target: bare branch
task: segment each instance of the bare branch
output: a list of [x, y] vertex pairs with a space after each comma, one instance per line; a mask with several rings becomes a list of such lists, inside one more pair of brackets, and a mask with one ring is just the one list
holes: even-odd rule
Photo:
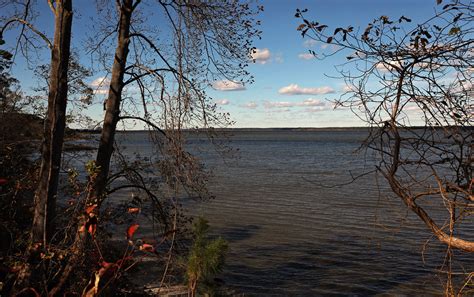
[[2, 37], [5, 31], [8, 27], [8, 26], [17, 22], [27, 26], [27, 27], [44, 40], [49, 48], [50, 49], [54, 48], [53, 47], [51, 42], [43, 33], [38, 30], [31, 24], [25, 20], [20, 18], [13, 18], [11, 19], [5, 23], [0, 32], [0, 38]]

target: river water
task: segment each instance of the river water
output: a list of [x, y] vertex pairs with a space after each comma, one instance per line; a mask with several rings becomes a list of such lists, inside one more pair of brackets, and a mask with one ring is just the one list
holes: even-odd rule
[[[367, 134], [364, 129], [336, 130], [235, 130], [230, 137], [232, 147], [238, 149], [237, 158], [224, 158], [216, 152], [208, 140], [200, 136], [189, 136], [187, 141], [190, 148], [213, 173], [209, 188], [217, 198], [208, 202], [184, 201], [190, 213], [195, 216], [202, 216], [209, 220], [213, 233], [228, 240], [230, 245], [226, 268], [220, 277], [227, 286], [248, 296], [424, 296], [442, 295], [443, 285], [442, 268], [445, 252], [444, 247], [437, 243], [425, 226], [391, 195], [384, 181], [372, 173], [344, 186], [355, 175], [372, 170], [374, 162], [370, 153], [356, 151]], [[125, 133], [119, 135], [118, 142], [126, 148], [128, 154], [135, 152], [145, 155], [152, 152], [145, 133]], [[470, 256], [459, 252], [455, 257], [471, 272], [473, 262]]]

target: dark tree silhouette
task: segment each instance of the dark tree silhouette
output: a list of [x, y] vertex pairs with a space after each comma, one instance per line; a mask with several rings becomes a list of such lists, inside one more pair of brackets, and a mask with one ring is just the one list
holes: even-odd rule
[[403, 16], [395, 20], [383, 15], [369, 23], [366, 28], [360, 29], [350, 26], [330, 29], [327, 25], [307, 19], [307, 10], [297, 10], [296, 15], [302, 22], [298, 29], [303, 37], [334, 46], [332, 52], [323, 53], [309, 52], [321, 59], [331, 56], [344, 55], [345, 62], [337, 68], [347, 85], [347, 92], [337, 101], [337, 105], [349, 107], [370, 127], [370, 134], [365, 143], [366, 147], [376, 153], [378, 161], [376, 169], [387, 181], [391, 189], [404, 203], [432, 232], [440, 242], [447, 244], [449, 257], [451, 248], [474, 253], [474, 242], [462, 226], [472, 223], [473, 189], [472, 165], [473, 83], [474, 66], [473, 33], [474, 7], [472, 1], [454, 1], [439, 6], [434, 16], [424, 22], [412, 26], [409, 17]]

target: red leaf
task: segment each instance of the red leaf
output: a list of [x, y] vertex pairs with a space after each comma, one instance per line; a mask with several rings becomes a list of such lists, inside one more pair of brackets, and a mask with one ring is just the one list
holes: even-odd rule
[[6, 184], [7, 184], [8, 180], [3, 178], [0, 178], [0, 186], [2, 186]]
[[85, 222], [84, 230], [87, 230], [87, 233], [88, 231], [93, 238], [95, 234], [96, 233], [98, 221], [97, 218], [98, 217], [92, 216], [89, 218], [88, 219], [86, 223]]
[[115, 263], [103, 261], [102, 261], [98, 264], [103, 268], [107, 268], [111, 266], [109, 265], [114, 265]]
[[129, 261], [133, 260], [133, 257], [132, 256], [128, 256], [124, 258], [119, 260], [115, 263], [118, 266], [120, 266], [125, 265], [123, 264]]
[[92, 235], [90, 236], [94, 236], [96, 232], [97, 226], [96, 224], [90, 224], [88, 230], [88, 232]]
[[139, 224], [132, 224], [132, 225], [128, 227], [127, 232], [127, 239], [130, 240], [131, 240], [134, 234], [138, 228], [139, 226]]
[[104, 276], [104, 275], [107, 271], [112, 270], [112, 271], [116, 269], [118, 265], [115, 263], [111, 263], [104, 261], [103, 260], [100, 264], [101, 268], [99, 269], [98, 273], [100, 277]]

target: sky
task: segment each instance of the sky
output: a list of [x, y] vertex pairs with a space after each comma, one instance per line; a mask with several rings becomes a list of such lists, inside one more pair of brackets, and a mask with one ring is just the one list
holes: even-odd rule
[[[338, 56], [323, 60], [314, 59], [307, 51], [312, 50], [317, 52], [331, 49], [302, 38], [296, 29], [301, 21], [294, 16], [297, 8], [309, 10], [306, 16], [332, 27], [345, 27], [350, 25], [363, 30], [374, 18], [384, 15], [398, 19], [402, 15], [409, 17], [415, 23], [431, 16], [436, 8], [436, 0], [274, 0], [263, 0], [257, 2], [264, 6], [264, 10], [257, 18], [261, 21], [262, 39], [255, 42], [256, 49], [255, 61], [248, 69], [256, 81], [245, 86], [219, 81], [214, 82], [208, 93], [222, 112], [229, 112], [237, 128], [259, 127], [338, 127], [361, 126], [365, 125], [348, 109], [333, 109], [332, 101], [342, 95], [345, 85], [341, 79], [329, 78], [337, 74], [334, 66], [342, 63], [344, 56]], [[12, 74], [20, 79], [23, 88], [27, 91], [36, 84], [25, 63], [19, 57]], [[73, 47], [80, 47], [81, 38], [86, 32], [82, 19], [74, 24], [73, 31]], [[44, 9], [39, 11], [39, 20], [46, 33], [52, 26], [52, 19], [46, 3]], [[90, 108], [89, 113], [93, 118], [98, 119], [102, 116], [102, 104], [96, 104]], [[95, 5], [81, 5], [79, 16], [95, 9]], [[96, 84], [100, 74], [90, 79], [90, 84]], [[74, 1], [88, 4], [86, 0]]]

